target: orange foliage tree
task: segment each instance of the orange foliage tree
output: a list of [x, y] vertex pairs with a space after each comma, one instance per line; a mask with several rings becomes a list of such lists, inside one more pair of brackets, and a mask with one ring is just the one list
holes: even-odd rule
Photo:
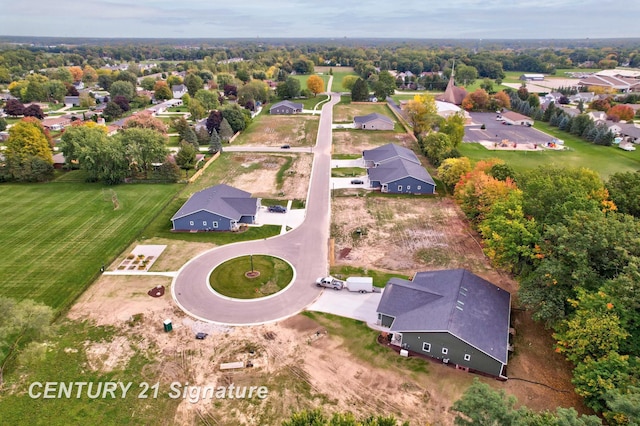
[[71, 73], [73, 78], [74, 83], [82, 80], [84, 74], [82, 68], [78, 66], [72, 66], [68, 68]]
[[306, 83], [307, 87], [314, 95], [315, 96], [319, 93], [323, 92], [324, 90], [324, 82], [322, 78], [316, 75], [313, 75], [308, 78]]
[[622, 104], [618, 104], [610, 108], [607, 112], [607, 116], [612, 118], [615, 121], [621, 121], [619, 120], [625, 121], [629, 121], [634, 119], [635, 111], [630, 106]]

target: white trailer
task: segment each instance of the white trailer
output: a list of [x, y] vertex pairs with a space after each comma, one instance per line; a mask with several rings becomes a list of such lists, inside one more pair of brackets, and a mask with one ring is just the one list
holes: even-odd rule
[[346, 287], [349, 291], [353, 292], [368, 293], [374, 292], [373, 281], [373, 277], [350, 277], [346, 279]]

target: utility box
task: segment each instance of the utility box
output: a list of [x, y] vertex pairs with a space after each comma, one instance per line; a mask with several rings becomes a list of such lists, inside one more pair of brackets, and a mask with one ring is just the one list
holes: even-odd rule
[[408, 351], [404, 349], [401, 349], [400, 352], [400, 356], [404, 357], [408, 357]]
[[163, 321], [164, 331], [166, 332], [168, 332], [172, 331], [173, 327], [172, 326], [172, 321], [168, 319], [167, 319]]

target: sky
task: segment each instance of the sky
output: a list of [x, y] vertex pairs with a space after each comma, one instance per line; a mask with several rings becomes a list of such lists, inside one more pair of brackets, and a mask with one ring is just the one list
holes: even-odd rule
[[640, 1], [634, 0], [414, 0], [397, 1], [389, 0], [322, 0], [318, 1], [298, 0], [87, 0], [80, 2], [73, 0], [0, 0], [0, 35], [13, 36], [176, 38], [344, 38], [396, 38], [535, 39], [640, 37]]

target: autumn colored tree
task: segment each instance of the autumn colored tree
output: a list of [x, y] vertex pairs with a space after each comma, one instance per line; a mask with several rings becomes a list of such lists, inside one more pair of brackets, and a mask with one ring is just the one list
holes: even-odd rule
[[86, 83], [93, 83], [97, 82], [98, 78], [98, 75], [96, 71], [93, 67], [89, 65], [85, 65], [83, 69], [82, 81]]
[[495, 266], [508, 272], [521, 273], [537, 254], [537, 245], [540, 241], [538, 227], [534, 219], [525, 217], [522, 206], [522, 191], [514, 189], [503, 199], [497, 201], [491, 206], [484, 219], [478, 227], [484, 241], [483, 250]]
[[557, 341], [556, 351], [564, 354], [566, 358], [576, 364], [582, 362], [588, 357], [599, 359], [611, 352], [618, 352], [621, 344], [630, 334], [621, 325], [620, 318], [616, 311], [613, 297], [601, 291], [590, 293], [579, 287], [576, 299], [570, 299], [569, 302], [576, 310], [570, 319], [562, 323], [559, 331], [555, 333], [554, 337]]
[[446, 158], [438, 168], [438, 176], [442, 182], [446, 185], [447, 189], [452, 190], [460, 179], [460, 177], [471, 171], [472, 169], [470, 161], [467, 157], [462, 157], [458, 158]]
[[324, 82], [323, 80], [320, 76], [316, 75], [312, 75], [307, 79], [306, 84], [307, 88], [314, 94], [314, 98], [318, 94], [324, 91]]
[[404, 109], [405, 114], [409, 123], [413, 129], [413, 133], [417, 136], [423, 132], [431, 130], [434, 125], [440, 121], [440, 117], [437, 113], [437, 108], [434, 97], [430, 95], [416, 95], [413, 99], [407, 102]]
[[606, 112], [610, 110], [612, 108], [608, 99], [597, 99], [592, 102], [591, 103], [589, 107], [594, 110]]
[[72, 76], [73, 81], [76, 82], [82, 81], [83, 76], [84, 74], [82, 68], [78, 66], [72, 66], [68, 68]]
[[355, 83], [359, 78], [357, 75], [348, 75], [343, 78], [342, 83], [342, 88], [347, 91], [351, 92], [352, 89]]
[[24, 109], [23, 115], [26, 117], [34, 117], [41, 120], [44, 119], [45, 115], [41, 108], [38, 104], [31, 104]]
[[19, 116], [24, 114], [24, 110], [25, 108], [23, 104], [23, 103], [16, 99], [9, 99], [6, 103], [4, 109], [7, 115], [12, 116]]
[[157, 100], [167, 100], [173, 98], [173, 93], [165, 81], [160, 81], [160, 80], [155, 82], [154, 87], [154, 95]]
[[630, 106], [622, 104], [618, 104], [610, 108], [607, 112], [607, 118], [614, 121], [630, 121], [634, 119], [635, 111]]
[[468, 94], [463, 101], [462, 107], [466, 110], [479, 111], [487, 110], [489, 106], [489, 95], [484, 89], [480, 89], [480, 88], [475, 91]]
[[150, 111], [142, 111], [127, 119], [122, 127], [126, 129], [131, 128], [141, 128], [152, 129], [164, 135], [166, 135], [168, 129], [166, 124], [161, 120], [154, 117]]
[[9, 137], [6, 143], [6, 148], [3, 154], [5, 158], [5, 165], [3, 173], [9, 180], [28, 181], [40, 181], [52, 178], [53, 174], [53, 158], [50, 143], [40, 121], [34, 118], [26, 118], [13, 125], [9, 130]]
[[577, 365], [574, 371], [572, 382], [575, 387], [575, 392], [579, 395], [583, 397], [586, 405], [596, 411], [601, 412], [606, 408], [606, 398], [610, 391], [617, 389], [624, 389], [630, 382], [630, 376], [632, 369], [630, 364], [628, 355], [622, 355], [612, 351], [604, 357], [597, 359], [588, 356], [583, 362]]
[[492, 96], [492, 99], [495, 110], [505, 108], [509, 109], [511, 107], [511, 103], [509, 95], [505, 92], [501, 91], [496, 93]]

